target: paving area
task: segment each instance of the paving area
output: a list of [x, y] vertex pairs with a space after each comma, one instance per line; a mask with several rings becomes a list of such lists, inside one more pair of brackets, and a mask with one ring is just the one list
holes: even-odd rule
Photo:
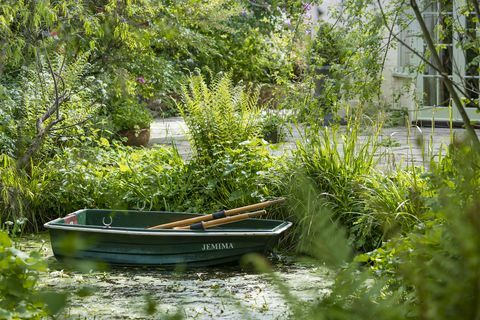
[[[413, 126], [409, 128], [403, 127], [393, 127], [383, 129], [379, 138], [381, 142], [382, 147], [379, 151], [379, 155], [383, 155], [381, 163], [382, 167], [389, 168], [411, 164], [428, 166], [431, 156], [438, 158], [439, 155], [445, 154], [446, 148], [453, 137], [457, 138], [461, 138], [466, 134], [464, 129], [456, 128], [452, 131], [448, 128], [443, 128], [419, 127]], [[181, 117], [173, 117], [162, 119], [155, 119], [151, 126], [151, 132], [150, 145], [160, 144], [167, 145], [174, 145], [182, 156], [187, 159], [191, 157], [192, 153], [188, 138], [188, 129], [185, 123]], [[301, 133], [303, 129], [292, 125], [286, 129], [286, 137], [285, 141], [271, 148], [273, 154], [279, 155], [287, 153], [296, 147], [296, 143], [301, 137]], [[366, 140], [371, 133], [371, 128], [366, 128], [358, 140]], [[476, 131], [480, 136], [480, 130]]]

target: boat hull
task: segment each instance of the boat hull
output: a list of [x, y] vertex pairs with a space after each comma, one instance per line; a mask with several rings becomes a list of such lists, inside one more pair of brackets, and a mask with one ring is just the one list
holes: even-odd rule
[[[119, 225], [137, 214], [140, 220], [145, 214], [132, 211], [82, 210], [75, 213], [77, 220], [74, 224], [68, 223], [69, 216], [49, 222], [45, 226], [49, 228], [53, 253], [59, 259], [73, 259], [105, 262], [109, 264], [120, 265], [165, 266], [187, 265], [192, 266], [207, 266], [234, 262], [240, 260], [245, 254], [256, 253], [264, 254], [273, 248], [277, 243], [281, 234], [290, 227], [291, 223], [282, 221], [258, 219], [250, 219], [221, 228], [217, 228], [206, 231], [174, 230], [149, 230], [145, 227], [177, 218], [179, 213], [153, 212], [148, 213], [150, 219], [144, 219], [144, 228], [137, 225], [134, 229], [123, 226], [115, 227], [114, 223], [107, 224], [110, 220], [119, 221]], [[83, 225], [81, 214], [95, 215], [97, 219], [83, 219]], [[189, 214], [181, 214], [182, 218], [197, 215]], [[154, 224], [152, 217], [159, 216]], [[97, 222], [102, 216], [102, 226]]]

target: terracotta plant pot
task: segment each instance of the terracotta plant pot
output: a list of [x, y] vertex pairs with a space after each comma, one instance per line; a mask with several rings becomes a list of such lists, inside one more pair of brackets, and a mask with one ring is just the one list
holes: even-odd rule
[[279, 129], [275, 129], [277, 130], [274, 130], [264, 133], [264, 137], [263, 137], [267, 142], [275, 144], [276, 143], [280, 142], [280, 138]]
[[124, 143], [125, 145], [132, 146], [145, 146], [148, 144], [150, 137], [150, 130], [149, 128], [146, 128], [137, 130], [133, 129], [129, 130], [124, 130], [117, 133], [122, 137], [126, 137], [127, 139]]

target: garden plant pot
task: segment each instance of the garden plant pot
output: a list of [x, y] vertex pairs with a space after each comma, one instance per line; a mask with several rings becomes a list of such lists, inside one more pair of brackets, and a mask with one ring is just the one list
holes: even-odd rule
[[264, 140], [265, 140], [270, 143], [274, 143], [272, 144], [278, 143], [280, 139], [279, 130], [277, 129], [278, 130], [273, 130], [268, 132], [264, 134]]
[[331, 77], [330, 76], [330, 68], [329, 64], [321, 67], [315, 67], [315, 73], [318, 77], [314, 80], [315, 86], [315, 95], [316, 97], [320, 97], [324, 92], [325, 86], [325, 78]]
[[125, 145], [132, 146], [145, 146], [148, 144], [150, 137], [150, 128], [142, 128], [144, 129], [135, 130], [137, 129], [124, 130], [117, 133], [122, 137], [126, 137], [127, 139], [124, 143]]

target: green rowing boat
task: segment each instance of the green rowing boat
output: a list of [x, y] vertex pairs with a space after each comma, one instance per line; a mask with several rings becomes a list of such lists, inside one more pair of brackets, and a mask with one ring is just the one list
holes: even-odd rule
[[[202, 215], [189, 213], [121, 210], [83, 209], [70, 214], [65, 217], [53, 220], [43, 225], [49, 230], [53, 252], [57, 259], [76, 259], [98, 261], [119, 265], [168, 266], [183, 264], [191, 266], [205, 266], [222, 264], [237, 261], [244, 255], [250, 253], [266, 253], [276, 245], [281, 234], [291, 226], [291, 222], [265, 219], [247, 219], [203, 230], [147, 229], [152, 226], [169, 223], [174, 221], [197, 217]], [[71, 245], [64, 244], [72, 239], [81, 239], [82, 245], [74, 250]]]

